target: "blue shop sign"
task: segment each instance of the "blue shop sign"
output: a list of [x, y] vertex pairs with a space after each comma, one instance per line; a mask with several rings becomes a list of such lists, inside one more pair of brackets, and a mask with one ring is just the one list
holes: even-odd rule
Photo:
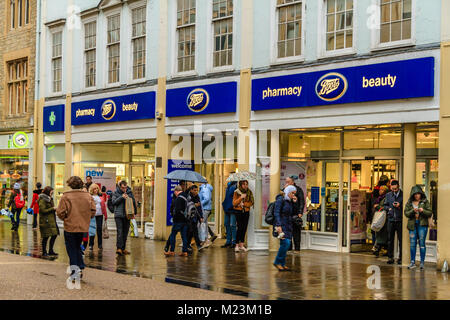
[[[179, 180], [167, 180], [167, 205], [166, 226], [173, 226], [173, 218], [170, 211], [170, 207], [172, 200], [173, 194], [175, 187], [179, 184]], [[194, 171], [194, 163], [188, 160], [184, 161], [185, 160], [176, 160], [168, 159], [168, 174], [176, 170], [185, 170]]]
[[166, 105], [166, 109], [167, 117], [172, 117], [189, 116], [202, 114], [234, 113], [236, 112], [237, 98], [237, 82], [226, 82], [228, 83], [223, 83], [193, 87], [180, 88], [167, 90]]
[[339, 104], [386, 100], [428, 97], [434, 97], [435, 69], [435, 61], [434, 57], [416, 59], [346, 68], [333, 70], [258, 79], [252, 80], [252, 110], [257, 111], [274, 109]]
[[141, 93], [116, 97], [111, 98], [86, 101], [73, 103], [72, 106], [72, 126], [102, 123], [127, 121], [147, 119], [153, 119], [155, 116], [155, 102], [156, 96], [155, 92], [147, 92], [145, 93]]
[[55, 106], [50, 106], [44, 107], [43, 112], [43, 128], [44, 132], [57, 132], [65, 130], [65, 105], [57, 105]]

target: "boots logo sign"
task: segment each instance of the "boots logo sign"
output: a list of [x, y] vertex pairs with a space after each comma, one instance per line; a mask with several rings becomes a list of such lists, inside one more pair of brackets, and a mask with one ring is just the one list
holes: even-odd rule
[[346, 77], [339, 73], [333, 72], [325, 75], [321, 77], [318, 81], [316, 85], [316, 93], [319, 98], [325, 101], [330, 102], [338, 100], [346, 94], [348, 87], [348, 83]]
[[197, 113], [201, 112], [207, 108], [209, 104], [209, 95], [207, 91], [203, 89], [194, 89], [194, 90], [190, 92], [187, 98], [187, 102], [186, 102], [189, 109], [193, 112]]
[[116, 106], [113, 100], [107, 100], [103, 103], [102, 108], [102, 118], [108, 121], [112, 119], [115, 116], [116, 112]]

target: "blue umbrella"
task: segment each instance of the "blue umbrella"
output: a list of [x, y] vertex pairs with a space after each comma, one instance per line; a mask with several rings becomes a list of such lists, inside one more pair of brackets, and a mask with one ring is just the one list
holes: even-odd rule
[[175, 170], [164, 177], [164, 179], [177, 180], [202, 183], [207, 183], [207, 180], [202, 177], [202, 175], [196, 172], [187, 170]]

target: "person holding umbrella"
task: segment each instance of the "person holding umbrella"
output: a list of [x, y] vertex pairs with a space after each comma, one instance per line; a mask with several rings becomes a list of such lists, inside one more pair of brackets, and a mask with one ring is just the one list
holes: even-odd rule
[[242, 180], [238, 182], [238, 187], [235, 191], [233, 197], [233, 207], [236, 213], [237, 227], [237, 231], [235, 252], [244, 251], [242, 252], [247, 252], [248, 250], [244, 245], [247, 228], [249, 219], [250, 209], [254, 204], [254, 198], [252, 192], [248, 187], [248, 180]]

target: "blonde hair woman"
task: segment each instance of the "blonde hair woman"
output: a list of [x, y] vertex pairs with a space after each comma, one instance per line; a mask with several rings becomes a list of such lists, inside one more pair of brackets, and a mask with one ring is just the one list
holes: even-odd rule
[[98, 249], [100, 251], [102, 250], [103, 224], [103, 219], [107, 220], [107, 214], [106, 205], [103, 197], [101, 197], [101, 193], [100, 188], [97, 184], [94, 183], [89, 186], [89, 191], [95, 203], [96, 207], [96, 212], [95, 216], [91, 219], [89, 231], [89, 248], [92, 252], [94, 246], [95, 236], [97, 233]]

